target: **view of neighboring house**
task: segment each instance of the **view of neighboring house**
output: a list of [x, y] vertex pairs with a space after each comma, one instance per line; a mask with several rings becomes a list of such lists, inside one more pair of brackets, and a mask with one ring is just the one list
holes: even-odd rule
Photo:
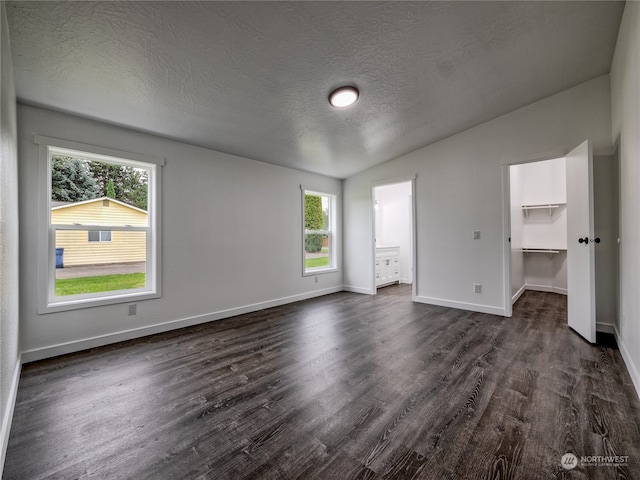
[[146, 261], [146, 240], [144, 231], [126, 231], [108, 228], [128, 226], [139, 227], [148, 225], [148, 212], [114, 199], [103, 197], [91, 200], [69, 203], [53, 202], [51, 210], [51, 225], [91, 225], [105, 226], [104, 230], [56, 230], [56, 248], [62, 248], [63, 262], [64, 266], [92, 265]]

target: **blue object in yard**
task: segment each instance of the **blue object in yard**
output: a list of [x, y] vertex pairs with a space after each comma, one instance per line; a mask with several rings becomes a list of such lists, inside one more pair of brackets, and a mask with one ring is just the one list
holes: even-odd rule
[[63, 256], [64, 248], [56, 248], [56, 268], [64, 268], [63, 260]]

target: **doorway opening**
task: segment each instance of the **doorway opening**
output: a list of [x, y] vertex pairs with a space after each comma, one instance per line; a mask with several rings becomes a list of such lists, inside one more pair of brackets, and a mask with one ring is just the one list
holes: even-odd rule
[[509, 165], [510, 205], [510, 259], [511, 305], [515, 304], [522, 294], [527, 290], [550, 292], [567, 295], [567, 210], [566, 159], [562, 157], [553, 159], [513, 165]]
[[[526, 289], [547, 289], [560, 294], [566, 289], [567, 303], [567, 323], [571, 329], [591, 343], [596, 341], [595, 269], [595, 245], [600, 244], [600, 238], [594, 235], [593, 160], [591, 141], [586, 140], [564, 156], [564, 161], [542, 161], [522, 165], [532, 170], [522, 175], [522, 185], [532, 180], [533, 185], [520, 190], [521, 197], [517, 199], [517, 165], [505, 165], [503, 169], [505, 207], [505, 230], [510, 243], [505, 244], [504, 278], [505, 298], [505, 316], [512, 316], [512, 304]], [[525, 270], [525, 261], [538, 264], [535, 276]], [[547, 265], [541, 264], [547, 255]]]
[[374, 257], [374, 265], [373, 294], [377, 293], [378, 289], [393, 286], [399, 287], [402, 292], [411, 292], [412, 300], [415, 296], [415, 280], [414, 275], [415, 267], [414, 200], [413, 196], [414, 182], [409, 180], [375, 184], [372, 188]]

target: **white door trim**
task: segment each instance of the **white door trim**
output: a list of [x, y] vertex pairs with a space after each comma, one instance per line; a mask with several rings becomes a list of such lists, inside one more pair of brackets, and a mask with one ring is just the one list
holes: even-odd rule
[[370, 245], [371, 251], [369, 264], [372, 268], [370, 282], [370, 293], [376, 296], [377, 292], [375, 281], [375, 257], [376, 253], [375, 236], [376, 229], [375, 218], [375, 188], [377, 187], [405, 183], [411, 183], [411, 225], [412, 259], [412, 301], [415, 301], [417, 294], [417, 285], [418, 281], [417, 268], [417, 241], [416, 234], [417, 230], [416, 225], [416, 182], [417, 174], [408, 176], [374, 181], [370, 181], [370, 223], [371, 227], [370, 234]]
[[575, 146], [562, 149], [541, 152], [514, 157], [503, 162], [501, 172], [503, 189], [502, 193], [503, 215], [503, 259], [504, 317], [512, 317], [511, 271], [511, 245], [509, 241], [511, 234], [511, 216], [510, 185], [510, 167], [514, 165], [526, 164], [531, 163], [565, 157], [570, 152], [575, 148]]

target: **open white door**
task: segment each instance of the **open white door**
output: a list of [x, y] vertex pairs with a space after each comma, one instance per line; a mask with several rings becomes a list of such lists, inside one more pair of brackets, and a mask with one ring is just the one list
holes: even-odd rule
[[595, 244], [600, 240], [594, 238], [594, 229], [593, 212], [594, 208], [593, 193], [593, 167], [591, 142], [587, 140], [568, 154], [566, 158], [567, 184], [567, 275], [568, 297], [568, 325], [588, 341], [592, 343], [596, 342], [595, 295]]

